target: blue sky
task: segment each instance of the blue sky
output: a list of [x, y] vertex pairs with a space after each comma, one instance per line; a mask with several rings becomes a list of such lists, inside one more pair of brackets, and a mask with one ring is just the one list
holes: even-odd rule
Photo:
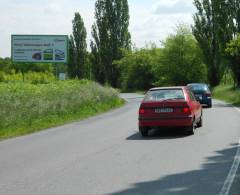
[[[40, 0], [36, 1], [30, 0], [0, 0], [0, 57], [10, 57], [11, 40], [11, 34], [71, 34], [72, 28], [72, 20], [75, 12], [79, 12], [82, 16], [88, 33], [88, 43], [91, 38], [91, 27], [94, 21], [94, 8], [95, 0]], [[194, 12], [194, 7], [192, 4], [192, 0], [129, 0], [130, 16], [130, 23], [129, 30], [132, 36], [132, 42], [138, 47], [143, 47], [150, 42], [154, 42], [160, 45], [160, 41], [165, 39], [168, 35], [174, 32], [174, 27], [179, 23], [192, 24], [192, 16]]]

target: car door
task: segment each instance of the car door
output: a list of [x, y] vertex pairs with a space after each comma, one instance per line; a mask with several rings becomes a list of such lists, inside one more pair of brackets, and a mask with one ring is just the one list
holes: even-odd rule
[[188, 91], [189, 95], [192, 106], [193, 111], [196, 118], [197, 119], [201, 117], [201, 105], [196, 99], [193, 93], [189, 90]]

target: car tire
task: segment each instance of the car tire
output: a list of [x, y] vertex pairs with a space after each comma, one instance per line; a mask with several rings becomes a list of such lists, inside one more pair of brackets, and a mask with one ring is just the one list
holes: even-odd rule
[[212, 104], [208, 104], [208, 106], [207, 104], [208, 108], [212, 108]]
[[212, 101], [210, 101], [207, 105], [208, 108], [212, 108]]
[[197, 128], [203, 127], [202, 126], [202, 115], [196, 125]]
[[147, 137], [148, 135], [148, 128], [146, 127], [139, 127], [139, 131], [140, 133], [143, 137]]
[[186, 134], [189, 135], [194, 135], [194, 130], [195, 126], [194, 128], [194, 123], [193, 121], [192, 125], [186, 128]]

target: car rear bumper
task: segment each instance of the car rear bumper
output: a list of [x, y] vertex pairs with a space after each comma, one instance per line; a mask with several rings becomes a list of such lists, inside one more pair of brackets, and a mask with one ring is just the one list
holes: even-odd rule
[[150, 127], [148, 126], [155, 127], [182, 127], [191, 126], [193, 122], [193, 117], [191, 116], [182, 116], [180, 117], [172, 117], [164, 118], [160, 117], [156, 118], [143, 117], [139, 117], [139, 126], [142, 127], [146, 127], [144, 126]]
[[210, 99], [204, 99], [206, 100], [202, 100], [201, 103], [204, 104], [211, 104], [212, 102], [212, 100]]
[[210, 97], [205, 97], [201, 100], [200, 101], [201, 104], [211, 105], [212, 103], [212, 98]]

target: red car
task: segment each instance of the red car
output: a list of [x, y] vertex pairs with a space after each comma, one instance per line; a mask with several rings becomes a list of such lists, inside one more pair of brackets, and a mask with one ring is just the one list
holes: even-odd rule
[[188, 134], [194, 134], [194, 127], [202, 127], [202, 107], [200, 103], [196, 99], [192, 92], [186, 87], [163, 87], [159, 88], [153, 88], [148, 91], [145, 96], [140, 106], [139, 111], [139, 130], [142, 136], [147, 136], [148, 132], [151, 128], [160, 127], [184, 127]]

